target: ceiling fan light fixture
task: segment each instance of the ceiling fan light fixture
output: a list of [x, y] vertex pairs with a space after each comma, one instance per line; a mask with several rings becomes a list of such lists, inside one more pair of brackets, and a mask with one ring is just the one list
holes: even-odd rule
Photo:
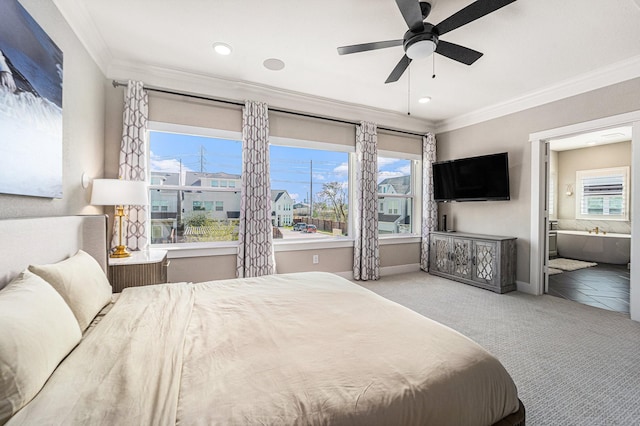
[[231, 46], [225, 43], [219, 42], [217, 42], [213, 44], [213, 48], [215, 52], [221, 55], [226, 56], [231, 54], [232, 50]]
[[406, 45], [406, 54], [409, 58], [413, 60], [426, 58], [433, 54], [437, 46], [435, 40], [430, 38], [426, 39], [422, 38], [418, 38], [417, 40], [410, 40]]

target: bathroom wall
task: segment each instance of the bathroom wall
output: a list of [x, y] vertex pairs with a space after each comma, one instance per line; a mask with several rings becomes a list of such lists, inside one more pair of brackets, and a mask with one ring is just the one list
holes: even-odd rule
[[549, 186], [548, 190], [549, 204], [549, 220], [558, 220], [558, 199], [559, 195], [558, 174], [558, 151], [549, 151]]
[[[631, 141], [627, 141], [613, 144], [601, 145], [579, 149], [562, 151], [558, 151], [558, 197], [557, 201], [558, 213], [558, 229], [577, 230], [588, 230], [597, 227], [607, 232], [614, 233], [631, 234], [631, 221], [583, 220], [576, 219], [576, 171], [625, 166], [632, 167], [631, 156]], [[567, 195], [566, 190], [568, 184], [572, 189], [572, 195]], [[629, 188], [629, 193], [632, 194], [633, 188]]]

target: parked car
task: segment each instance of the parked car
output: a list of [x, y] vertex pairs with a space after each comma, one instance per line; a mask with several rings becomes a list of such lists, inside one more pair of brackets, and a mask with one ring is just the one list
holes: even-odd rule
[[301, 222], [294, 224], [292, 231], [303, 231], [306, 229], [307, 225], [306, 223]]
[[307, 225], [303, 232], [308, 233], [316, 233], [317, 231], [317, 227], [314, 225]]

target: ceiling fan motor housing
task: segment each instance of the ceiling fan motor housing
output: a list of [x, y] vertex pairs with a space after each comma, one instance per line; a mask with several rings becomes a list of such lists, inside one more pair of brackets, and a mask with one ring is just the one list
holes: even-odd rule
[[423, 31], [418, 32], [414, 32], [410, 30], [405, 33], [404, 38], [403, 46], [407, 56], [411, 59], [421, 59], [430, 56], [435, 50], [439, 40], [437, 32], [433, 25], [425, 22]]

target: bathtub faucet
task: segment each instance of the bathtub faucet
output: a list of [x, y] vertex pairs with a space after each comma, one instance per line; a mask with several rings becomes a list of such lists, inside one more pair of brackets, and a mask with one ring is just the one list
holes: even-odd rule
[[599, 234], [600, 230], [599, 227], [596, 226], [595, 228], [588, 231], [590, 233], [595, 232], [595, 234]]

